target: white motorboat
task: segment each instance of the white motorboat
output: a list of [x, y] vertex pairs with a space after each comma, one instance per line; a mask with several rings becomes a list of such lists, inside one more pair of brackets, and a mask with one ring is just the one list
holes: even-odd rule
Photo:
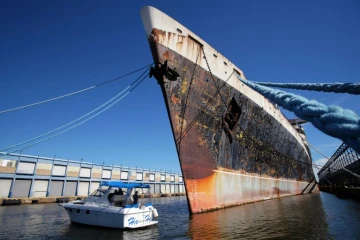
[[[153, 218], [158, 216], [157, 210], [152, 205], [149, 193], [150, 185], [139, 183], [125, 183], [118, 181], [112, 181], [110, 182], [104, 182], [99, 185], [99, 188], [83, 201], [77, 201], [61, 204], [67, 212], [72, 222], [83, 224], [91, 225], [114, 228], [139, 228], [157, 224], [159, 221], [153, 221]], [[139, 198], [138, 191], [141, 190], [145, 197], [143, 198]]]

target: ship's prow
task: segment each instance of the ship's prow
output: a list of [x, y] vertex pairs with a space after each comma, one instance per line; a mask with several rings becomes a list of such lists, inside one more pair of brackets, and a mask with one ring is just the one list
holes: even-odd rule
[[148, 37], [151, 33], [153, 28], [157, 26], [161, 26], [165, 29], [162, 30], [166, 30], [166, 25], [168, 25], [168, 27], [172, 26], [174, 23], [171, 22], [177, 22], [169, 16], [163, 12], [156, 8], [151, 6], [145, 6], [141, 9], [140, 13], [145, 30], [145, 31]]
[[152, 27], [152, 21], [151, 14], [154, 12], [159, 11], [159, 10], [151, 6], [145, 6], [141, 9], [140, 13], [145, 30], [147, 36], [151, 33]]
[[267, 199], [300, 194], [314, 176], [311, 165], [311, 159], [303, 138], [275, 105], [261, 95], [241, 83], [235, 75], [239, 75], [244, 78], [244, 73], [228, 59], [187, 28], [161, 11], [151, 6], [146, 6], [141, 9], [141, 16], [156, 67], [152, 71], [152, 75], [157, 79], [162, 91], [170, 122], [184, 180], [191, 213], [195, 213]]

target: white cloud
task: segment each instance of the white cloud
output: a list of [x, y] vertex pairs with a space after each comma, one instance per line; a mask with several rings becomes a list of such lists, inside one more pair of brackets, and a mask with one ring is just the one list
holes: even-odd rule
[[329, 160], [326, 158], [320, 158], [322, 159], [318, 159], [314, 161], [318, 166], [319, 164], [319, 167], [321, 167], [325, 165], [325, 163]]

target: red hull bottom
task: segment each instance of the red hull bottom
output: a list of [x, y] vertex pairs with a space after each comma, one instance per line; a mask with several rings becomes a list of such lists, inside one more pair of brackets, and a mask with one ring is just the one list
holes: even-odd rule
[[304, 188], [308, 185], [308, 182], [304, 182], [282, 179], [277, 179], [252, 175], [241, 174], [217, 170], [214, 170], [214, 174], [208, 177], [201, 179], [188, 179], [186, 182], [187, 195], [192, 213], [197, 213], [233, 206], [260, 201], [300, 194]]

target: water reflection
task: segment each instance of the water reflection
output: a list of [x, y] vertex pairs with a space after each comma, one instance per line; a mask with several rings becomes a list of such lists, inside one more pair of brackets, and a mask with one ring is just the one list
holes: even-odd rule
[[230, 208], [212, 212], [195, 215], [192, 217], [188, 234], [193, 239], [288, 239], [331, 239], [333, 238], [327, 229], [326, 217], [319, 194], [314, 194], [295, 197], [289, 197], [278, 200], [272, 200]]
[[65, 210], [55, 204], [29, 205], [0, 207], [0, 239], [102, 239], [217, 239], [360, 239], [360, 203], [350, 200], [339, 199], [333, 195], [325, 193], [311, 194], [261, 202], [194, 215], [190, 218], [188, 212], [186, 197], [173, 197], [152, 199], [159, 213], [159, 224], [148, 228], [137, 230], [120, 230], [71, 224]]
[[324, 207], [323, 208], [325, 212], [329, 231], [332, 235], [336, 236], [336, 239], [360, 239], [360, 202], [355, 200], [347, 199], [340, 199], [333, 195], [328, 193], [321, 193], [320, 197]]
[[158, 239], [158, 228], [153, 226], [149, 228], [137, 230], [128, 230], [114, 229], [95, 227], [90, 227], [82, 225], [76, 224], [70, 224], [66, 231], [62, 235], [59, 239], [117, 239], [131, 240], [138, 239]]

